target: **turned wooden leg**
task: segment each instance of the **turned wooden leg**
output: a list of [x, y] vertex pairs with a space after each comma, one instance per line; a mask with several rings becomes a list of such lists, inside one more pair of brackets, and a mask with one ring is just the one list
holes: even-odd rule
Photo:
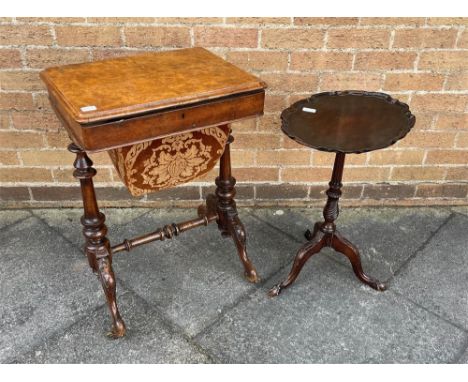
[[335, 221], [338, 217], [339, 213], [339, 199], [341, 195], [342, 179], [345, 157], [345, 153], [337, 153], [335, 159], [332, 176], [327, 193], [327, 201], [323, 211], [324, 222], [320, 223], [315, 223], [313, 231], [307, 230], [304, 235], [309, 242], [302, 247], [297, 254], [292, 268], [286, 280], [270, 289], [269, 294], [271, 297], [279, 295], [281, 291], [293, 283], [304, 265], [313, 254], [317, 253], [325, 246], [332, 248], [348, 257], [351, 263], [356, 276], [364, 283], [377, 290], [382, 291], [386, 289], [385, 285], [367, 275], [363, 271], [359, 253], [355, 246], [343, 237], [336, 229]]
[[218, 226], [223, 236], [230, 236], [233, 240], [236, 246], [240, 260], [243, 264], [245, 271], [245, 276], [248, 281], [255, 283], [260, 281], [255, 268], [248, 257], [246, 249], [246, 234], [245, 229], [238, 216], [236, 205], [234, 199], [235, 193], [235, 187], [236, 179], [231, 175], [230, 144], [234, 138], [230, 135], [224, 152], [220, 160], [220, 172], [215, 182], [217, 187], [215, 193], [217, 198]]
[[331, 245], [334, 250], [343, 254], [348, 258], [352, 265], [353, 270], [356, 276], [364, 283], [368, 285], [374, 289], [380, 291], [386, 290], [386, 285], [371, 277], [364, 273], [362, 266], [359, 252], [357, 248], [337, 231], [336, 230], [333, 236]]
[[98, 207], [92, 178], [96, 174], [96, 170], [92, 167], [93, 163], [83, 150], [73, 143], [69, 145], [69, 151], [76, 154], [76, 159], [74, 163], [75, 170], [73, 174], [75, 178], [80, 179], [84, 210], [84, 214], [81, 220], [83, 227], [83, 233], [86, 239], [85, 252], [91, 267], [98, 276], [101, 282], [111, 314], [113, 322], [112, 329], [109, 335], [115, 338], [121, 337], [125, 335], [126, 329], [125, 325], [119, 313], [116, 301], [116, 285], [115, 276], [112, 267], [112, 253], [109, 241], [106, 237], [107, 232], [107, 228], [105, 224], [105, 215], [99, 211]]
[[314, 237], [300, 248], [295, 258], [292, 268], [285, 281], [281, 282], [282, 283], [276, 285], [269, 290], [268, 295], [271, 297], [278, 296], [281, 292], [281, 291], [289, 286], [295, 281], [306, 262], [308, 261], [311, 256], [319, 252], [326, 245], [325, 238], [325, 234], [319, 230]]

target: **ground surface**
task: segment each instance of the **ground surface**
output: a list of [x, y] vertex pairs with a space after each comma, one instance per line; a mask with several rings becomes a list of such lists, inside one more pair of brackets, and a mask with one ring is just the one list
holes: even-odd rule
[[[118, 303], [128, 329], [127, 337], [112, 341], [104, 335], [110, 327], [110, 319], [99, 282], [89, 269], [81, 250], [83, 241], [79, 224], [80, 211], [75, 209], [45, 210], [0, 210], [0, 363], [135, 363], [468, 363], [468, 208], [455, 208], [409, 208], [343, 209], [337, 222], [339, 230], [360, 248], [365, 271], [390, 285], [383, 294], [365, 286], [356, 279], [346, 259], [327, 248], [309, 260], [295, 284], [275, 299], [267, 298], [267, 290], [287, 275], [296, 251], [304, 241], [303, 232], [322, 216], [320, 209], [241, 209], [241, 217], [247, 229], [249, 254], [262, 278], [262, 283], [253, 285], [246, 282], [232, 240], [221, 238], [215, 224], [186, 233], [172, 240], [154, 243], [114, 256], [114, 267], [118, 280]], [[115, 243], [153, 230], [171, 222], [178, 222], [194, 217], [191, 210], [133, 209], [105, 209], [111, 242]]]

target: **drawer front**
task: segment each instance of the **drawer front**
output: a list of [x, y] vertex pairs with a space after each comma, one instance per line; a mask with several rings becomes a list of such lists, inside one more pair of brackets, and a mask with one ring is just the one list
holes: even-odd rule
[[242, 119], [262, 114], [264, 105], [264, 91], [256, 93], [222, 99], [211, 102], [166, 111], [98, 125], [81, 126], [81, 134], [74, 134], [81, 137], [82, 142], [78, 142], [87, 152], [100, 151], [141, 142], [151, 139], [165, 137], [183, 132], [198, 130], [205, 127], [226, 124]]

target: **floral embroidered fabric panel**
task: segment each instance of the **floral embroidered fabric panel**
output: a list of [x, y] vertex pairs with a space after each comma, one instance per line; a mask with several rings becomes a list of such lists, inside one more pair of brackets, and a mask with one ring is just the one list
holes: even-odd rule
[[151, 192], [173, 187], [194, 180], [212, 169], [224, 151], [229, 134], [229, 126], [206, 128], [188, 133], [180, 134], [110, 150], [108, 152], [111, 159], [121, 179], [133, 196], [139, 196]]

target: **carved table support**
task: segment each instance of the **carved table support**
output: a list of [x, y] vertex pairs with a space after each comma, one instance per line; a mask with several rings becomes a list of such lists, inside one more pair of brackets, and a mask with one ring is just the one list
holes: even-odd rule
[[317, 222], [312, 233], [309, 229], [305, 232], [305, 236], [309, 241], [299, 249], [290, 272], [287, 277], [286, 280], [270, 289], [269, 294], [271, 297], [279, 295], [281, 291], [289, 286], [295, 281], [304, 265], [311, 256], [319, 252], [324, 247], [332, 247], [334, 250], [343, 254], [348, 258], [352, 265], [353, 270], [356, 275], [362, 282], [379, 291], [385, 290], [386, 286], [382, 283], [372, 278], [364, 273], [362, 268], [360, 256], [357, 248], [339, 233], [336, 229], [335, 221], [338, 217], [339, 213], [339, 199], [341, 196], [342, 179], [345, 157], [345, 153], [337, 152], [335, 159], [332, 176], [327, 193], [327, 201], [323, 211], [324, 222]]
[[107, 228], [105, 224], [105, 215], [99, 211], [92, 179], [96, 173], [91, 160], [84, 151], [73, 143], [68, 148], [71, 152], [76, 154], [76, 159], [74, 163], [75, 170], [73, 174], [75, 178], [80, 180], [84, 211], [84, 216], [80, 219], [83, 226], [83, 233], [86, 239], [85, 252], [89, 263], [94, 272], [98, 275], [104, 290], [113, 321], [112, 329], [109, 335], [115, 338], [125, 336], [126, 328], [118, 309], [116, 299], [116, 282], [114, 273], [112, 267], [112, 253], [109, 241], [106, 237], [107, 232]]
[[[246, 232], [244, 227], [238, 216], [236, 205], [234, 198], [236, 193], [235, 188], [236, 179], [231, 174], [230, 145], [234, 139], [230, 134], [224, 152], [220, 159], [220, 168], [219, 175], [215, 181], [217, 187], [215, 192], [216, 198], [216, 207], [218, 214], [218, 226], [223, 236], [232, 238], [236, 246], [240, 259], [243, 264], [245, 271], [245, 276], [247, 280], [254, 283], [259, 282], [259, 278], [255, 268], [247, 255], [246, 248]], [[207, 198], [207, 208], [210, 209], [210, 205], [215, 204], [213, 199]]]

